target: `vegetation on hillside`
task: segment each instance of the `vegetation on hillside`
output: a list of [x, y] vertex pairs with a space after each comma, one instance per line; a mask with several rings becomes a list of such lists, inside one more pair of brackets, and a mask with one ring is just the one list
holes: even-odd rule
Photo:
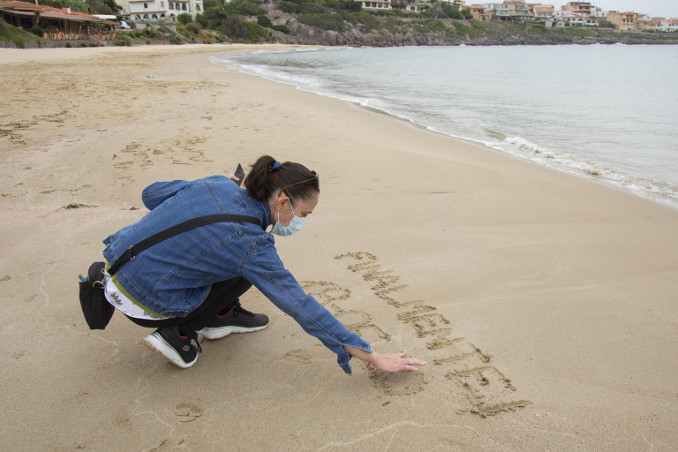
[[45, 40], [32, 33], [24, 30], [21, 28], [8, 24], [0, 18], [0, 41], [12, 41], [17, 47], [22, 48], [25, 46], [25, 42], [33, 41], [37, 41], [39, 44]]
[[[353, 31], [369, 35], [375, 44], [382, 43], [386, 34], [405, 36], [415, 34], [434, 36], [441, 42], [452, 43], [468, 42], [478, 38], [499, 39], [519, 39], [523, 37], [536, 41], [541, 37], [551, 41], [574, 39], [597, 39], [620, 40], [620, 35], [609, 29], [581, 27], [571, 27], [564, 29], [547, 29], [543, 22], [531, 23], [503, 22], [481, 22], [473, 20], [468, 9], [460, 11], [448, 3], [433, 1], [428, 9], [418, 13], [395, 9], [371, 11], [361, 10], [360, 4], [352, 0], [283, 0], [278, 2], [275, 10], [267, 14], [255, 0], [234, 0], [224, 5], [221, 0], [204, 0], [205, 13], [198, 15], [195, 22], [202, 29], [210, 29], [222, 34], [234, 42], [255, 42], [285, 40], [283, 35], [291, 33], [290, 24], [294, 22], [305, 26], [330, 32], [345, 33]], [[647, 35], [648, 40], [654, 39]]]
[[[273, 42], [337, 45], [451, 45], [464, 43], [475, 44], [554, 44], [574, 42], [629, 42], [629, 35], [637, 42], [663, 42], [678, 43], [678, 36], [644, 33], [631, 35], [618, 33], [606, 28], [594, 28], [575, 26], [562, 29], [548, 29], [543, 22], [482, 22], [474, 20], [468, 9], [460, 11], [449, 4], [433, 0], [428, 8], [418, 13], [401, 10], [362, 10], [359, 2], [351, 0], [280, 0], [274, 10], [256, 0], [233, 0], [224, 4], [222, 0], [203, 0], [204, 12], [196, 15], [195, 19], [186, 13], [178, 14], [175, 24], [145, 23], [145, 28], [119, 32], [116, 44], [121, 45], [166, 42], [175, 44], [194, 43], [240, 42], [244, 43]], [[40, 0], [40, 2], [57, 7], [70, 7], [75, 10], [114, 14], [121, 8], [112, 0]], [[18, 40], [23, 41], [29, 40], [25, 35]]]

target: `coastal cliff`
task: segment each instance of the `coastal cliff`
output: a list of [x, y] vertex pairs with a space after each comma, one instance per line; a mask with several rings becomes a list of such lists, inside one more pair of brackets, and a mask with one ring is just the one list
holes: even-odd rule
[[452, 21], [440, 30], [429, 30], [415, 24], [395, 30], [381, 28], [364, 31], [358, 27], [349, 25], [345, 31], [326, 30], [299, 22], [294, 16], [285, 21], [291, 33], [272, 32], [273, 38], [276, 42], [294, 44], [337, 46], [363, 46], [384, 47], [407, 46], [442, 46], [467, 45], [483, 46], [498, 45], [563, 45], [578, 44], [582, 45], [593, 44], [678, 44], [678, 36], [672, 35], [664, 36], [645, 33], [628, 33], [598, 32], [587, 34], [588, 30], [539, 30], [535, 32], [529, 27], [505, 27], [500, 24], [485, 28], [475, 33], [455, 33], [455, 25], [460, 28], [468, 26], [460, 21]]

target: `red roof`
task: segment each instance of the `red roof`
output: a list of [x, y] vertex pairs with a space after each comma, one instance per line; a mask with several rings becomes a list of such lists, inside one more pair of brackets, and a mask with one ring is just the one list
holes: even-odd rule
[[31, 3], [9, 0], [11, 1], [0, 0], [0, 10], [10, 14], [26, 16], [34, 16], [35, 12], [39, 12], [40, 17], [65, 20], [77, 22], [89, 22], [115, 25], [117, 22], [100, 19], [91, 15], [75, 11], [68, 12], [68, 8], [55, 8], [44, 5], [38, 5]]

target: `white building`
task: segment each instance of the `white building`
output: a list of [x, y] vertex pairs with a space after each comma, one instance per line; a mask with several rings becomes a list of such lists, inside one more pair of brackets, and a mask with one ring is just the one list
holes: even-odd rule
[[592, 17], [600, 19], [604, 19], [607, 15], [607, 11], [602, 9], [601, 7], [598, 7], [594, 5], [593, 4], [590, 13], [590, 17]]
[[391, 5], [390, 0], [358, 0], [358, 3], [360, 3], [362, 9], [371, 10], [390, 10], [392, 9]]
[[502, 3], [486, 3], [482, 5], [486, 11], [490, 13], [498, 19], [502, 20], [506, 20], [508, 17], [508, 9], [504, 8]]
[[658, 31], [665, 32], [674, 32], [678, 31], [678, 19], [663, 19], [657, 28]]
[[581, 26], [592, 27], [598, 27], [599, 25], [598, 21], [585, 16], [580, 14], [572, 13], [564, 13], [566, 14], [559, 15], [556, 19], [556, 24], [555, 22], [557, 28], [563, 28], [577, 25]]
[[145, 21], [173, 21], [179, 14], [186, 13], [191, 15], [194, 20], [196, 15], [204, 12], [202, 0], [129, 0], [129, 12], [132, 20]]

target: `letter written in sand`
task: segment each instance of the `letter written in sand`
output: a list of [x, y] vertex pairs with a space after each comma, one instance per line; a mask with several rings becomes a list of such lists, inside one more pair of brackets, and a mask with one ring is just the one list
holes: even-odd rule
[[[418, 338], [422, 339], [426, 348], [432, 351], [439, 351], [440, 356], [433, 359], [434, 367], [425, 371], [443, 375], [449, 380], [453, 381], [458, 389], [450, 388], [454, 392], [462, 391], [469, 403], [466, 408], [459, 410], [477, 414], [484, 417], [514, 410], [527, 405], [527, 400], [514, 400], [516, 389], [507, 377], [490, 364], [491, 355], [484, 353], [468, 339], [455, 336], [451, 322], [433, 306], [422, 300], [400, 301], [397, 293], [408, 286], [400, 283], [401, 277], [382, 267], [374, 254], [365, 252], [351, 252], [334, 257], [335, 259], [348, 261], [347, 269], [357, 274], [370, 285], [370, 289], [374, 295], [396, 310], [397, 319], [413, 328]], [[400, 382], [366, 365], [370, 377], [379, 391], [389, 395], [410, 395], [422, 390], [424, 384], [423, 369], [417, 373], [417, 381], [401, 387], [394, 387]], [[351, 325], [355, 331], [362, 331], [361, 326], [369, 326], [383, 332], [381, 328], [376, 326], [368, 314], [361, 322]], [[357, 311], [343, 311], [335, 304], [334, 309], [339, 315], [353, 313]], [[386, 339], [388, 334], [377, 334], [382, 339]]]

